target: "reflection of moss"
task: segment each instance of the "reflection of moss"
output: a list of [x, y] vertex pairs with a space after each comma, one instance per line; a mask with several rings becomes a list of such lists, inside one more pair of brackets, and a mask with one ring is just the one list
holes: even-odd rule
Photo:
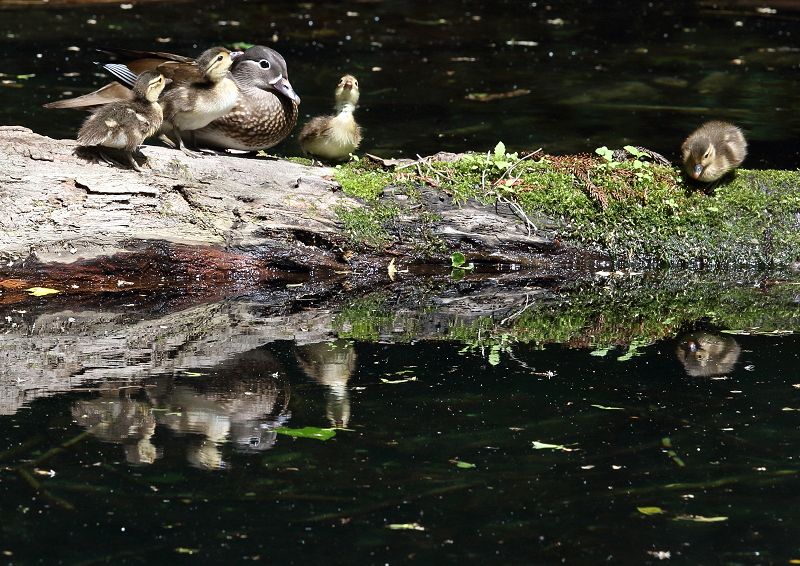
[[354, 339], [365, 341], [375, 341], [381, 338], [382, 333], [390, 334], [399, 341], [409, 341], [415, 337], [416, 326], [411, 320], [403, 324], [404, 333], [394, 334], [394, 328], [397, 322], [396, 312], [380, 294], [373, 294], [353, 302], [350, 306], [343, 309], [334, 319], [333, 328], [340, 338]]
[[[797, 286], [790, 284], [777, 284], [765, 290], [747, 285], [688, 279], [685, 274], [660, 274], [645, 280], [640, 279], [608, 280], [599, 285], [585, 283], [565, 291], [551, 300], [532, 303], [516, 317], [501, 326], [496, 316], [464, 317], [453, 316], [447, 332], [439, 335], [424, 335], [425, 339], [456, 340], [472, 348], [504, 346], [513, 343], [528, 343], [539, 345], [558, 343], [574, 347], [606, 348], [618, 345], [632, 345], [635, 349], [664, 338], [671, 337], [701, 321], [724, 329], [741, 330], [756, 328], [761, 332], [786, 330], [800, 331], [800, 310], [796, 302]], [[388, 335], [399, 341], [422, 338], [414, 329], [426, 326], [419, 321], [427, 315], [419, 312], [402, 322], [375, 294], [347, 309], [337, 319], [337, 329], [342, 337], [369, 340]], [[405, 322], [403, 335], [395, 334], [395, 327]]]

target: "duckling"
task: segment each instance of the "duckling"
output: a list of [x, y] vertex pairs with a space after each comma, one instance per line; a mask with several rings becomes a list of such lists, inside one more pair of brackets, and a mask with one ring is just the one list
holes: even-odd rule
[[[110, 103], [95, 110], [80, 128], [77, 139], [79, 146], [97, 146], [123, 150], [128, 163], [134, 170], [141, 171], [133, 156], [133, 151], [147, 138], [159, 131], [163, 121], [163, 111], [158, 99], [168, 80], [160, 73], [149, 71], [139, 75], [133, 87], [133, 100]], [[105, 159], [110, 161], [100, 149], [100, 154]]]
[[[235, 58], [230, 72], [239, 89], [239, 96], [236, 104], [226, 115], [213, 121], [205, 127], [194, 131], [196, 141], [206, 147], [252, 151], [269, 148], [279, 143], [287, 137], [296, 124], [300, 99], [290, 84], [286, 62], [278, 52], [268, 47], [256, 45], [248, 49], [240, 56]], [[155, 51], [141, 51], [122, 49], [102, 49], [126, 63], [122, 64], [107, 64], [103, 67], [119, 79], [91, 93], [73, 98], [46, 103], [45, 108], [87, 109], [103, 105], [113, 101], [130, 99], [132, 95], [129, 89], [137, 73], [158, 68], [167, 78], [184, 72], [187, 66], [197, 68], [193, 59], [181, 55]]]
[[223, 116], [233, 108], [239, 98], [239, 89], [228, 73], [233, 61], [232, 57], [239, 56], [241, 52], [232, 52], [222, 47], [215, 47], [204, 51], [196, 61], [197, 68], [202, 72], [202, 77], [189, 74], [167, 92], [162, 99], [165, 119], [171, 126], [178, 148], [190, 155], [198, 155], [184, 147], [181, 132], [191, 132], [207, 125], [214, 120]]
[[296, 124], [300, 99], [289, 82], [287, 66], [283, 57], [276, 51], [267, 47], [257, 45], [245, 50], [241, 56], [236, 58], [231, 72], [240, 92], [238, 101], [232, 110], [203, 128], [195, 131], [196, 140], [204, 146], [245, 151], [256, 151], [273, 147], [287, 137]]
[[345, 75], [340, 80], [335, 90], [335, 109], [338, 114], [331, 116], [316, 116], [303, 127], [298, 137], [301, 147], [305, 153], [321, 159], [333, 161], [342, 161], [359, 146], [361, 139], [361, 129], [354, 119], [353, 114], [360, 95], [358, 81], [352, 75]]
[[694, 179], [707, 183], [716, 181], [740, 165], [746, 156], [747, 150], [747, 143], [741, 130], [732, 124], [719, 121], [711, 121], [704, 124], [687, 137], [681, 148], [684, 168], [688, 175]]

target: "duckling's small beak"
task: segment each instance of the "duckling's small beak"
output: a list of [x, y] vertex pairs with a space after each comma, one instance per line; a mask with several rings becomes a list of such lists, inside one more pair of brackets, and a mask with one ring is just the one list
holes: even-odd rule
[[694, 177], [692, 178], [698, 179], [702, 173], [703, 171], [703, 166], [697, 163], [694, 167], [692, 176]]
[[245, 53], [242, 51], [231, 51], [230, 54], [231, 59], [234, 60], [243, 55]]
[[354, 86], [352, 81], [348, 80], [344, 82], [343, 87], [343, 88], [347, 90], [351, 90], [353, 87]]
[[296, 93], [287, 78], [283, 77], [281, 73], [275, 80], [270, 81], [270, 85], [298, 105], [300, 104], [300, 97]]
[[170, 85], [173, 81], [173, 79], [164, 77], [164, 85], [166, 86]]

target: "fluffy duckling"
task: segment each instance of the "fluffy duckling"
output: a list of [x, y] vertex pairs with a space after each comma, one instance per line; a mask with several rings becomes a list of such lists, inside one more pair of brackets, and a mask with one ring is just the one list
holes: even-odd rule
[[[97, 146], [123, 150], [128, 163], [137, 171], [141, 171], [132, 154], [144, 140], [158, 132], [163, 123], [163, 112], [158, 99], [167, 82], [164, 76], [160, 73], [149, 71], [141, 74], [133, 85], [133, 100], [114, 102], [101, 107], [92, 113], [79, 130], [77, 141], [82, 146]], [[100, 154], [103, 158], [110, 161], [103, 153], [101, 148]]]
[[239, 88], [228, 73], [234, 58], [242, 52], [232, 52], [222, 47], [214, 47], [202, 53], [195, 62], [201, 75], [191, 75], [181, 78], [175, 77], [176, 84], [162, 98], [165, 120], [171, 126], [179, 149], [190, 155], [198, 155], [185, 148], [181, 132], [190, 132], [204, 127], [214, 120], [227, 114], [235, 105], [239, 97]]
[[195, 133], [197, 141], [205, 146], [244, 151], [256, 151], [272, 147], [287, 137], [296, 124], [300, 99], [290, 84], [286, 62], [278, 52], [270, 48], [256, 45], [248, 49], [235, 60], [231, 73], [240, 90], [239, 100], [230, 112]]
[[332, 116], [321, 116], [315, 117], [304, 126], [298, 137], [301, 147], [305, 153], [324, 160], [335, 161], [345, 160], [359, 145], [361, 141], [361, 130], [353, 116], [359, 97], [359, 87], [357, 79], [350, 75], [345, 75], [340, 80], [335, 91], [335, 109], [337, 113]]
[[746, 156], [747, 150], [747, 143], [741, 130], [732, 124], [719, 121], [711, 121], [704, 124], [687, 137], [681, 146], [684, 169], [691, 178], [707, 183], [716, 181], [740, 165]]

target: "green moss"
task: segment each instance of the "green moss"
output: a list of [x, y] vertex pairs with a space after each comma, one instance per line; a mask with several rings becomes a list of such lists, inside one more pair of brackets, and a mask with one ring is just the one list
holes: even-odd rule
[[398, 211], [395, 207], [375, 204], [361, 208], [350, 208], [343, 206], [337, 206], [334, 210], [344, 226], [347, 236], [351, 243], [359, 247], [382, 248], [389, 244], [392, 239], [387, 228], [388, 224], [397, 216]]
[[382, 169], [362, 161], [356, 161], [336, 166], [335, 177], [346, 194], [368, 201], [373, 201], [377, 199], [386, 187], [391, 185], [393, 180], [393, 174]]

